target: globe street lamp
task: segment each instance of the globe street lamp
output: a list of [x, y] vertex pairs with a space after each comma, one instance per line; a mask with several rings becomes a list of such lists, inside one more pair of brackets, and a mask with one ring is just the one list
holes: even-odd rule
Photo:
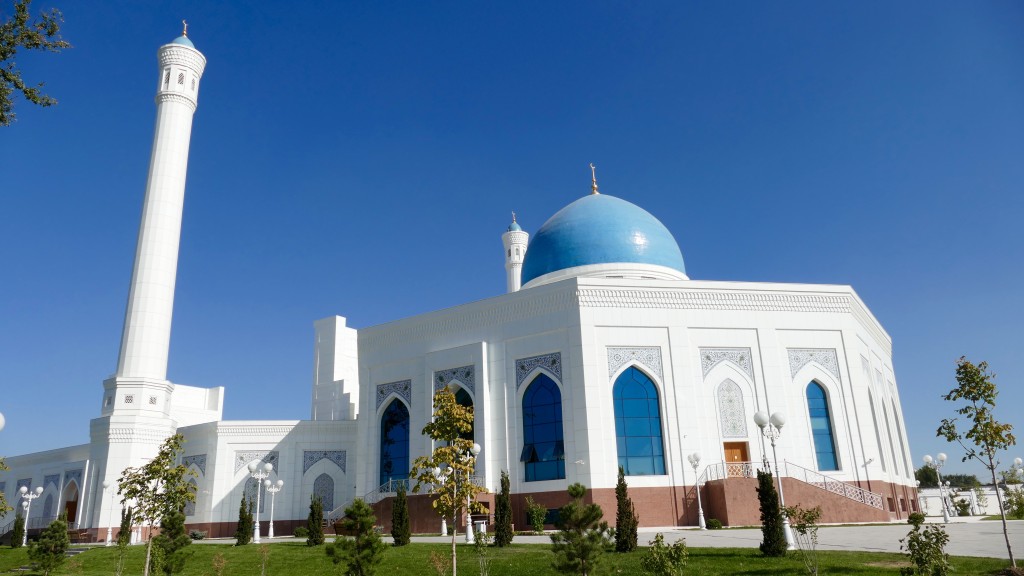
[[937, 454], [937, 459], [933, 459], [931, 455], [925, 455], [922, 460], [926, 466], [936, 471], [940, 497], [940, 502], [943, 514], [944, 522], [949, 524], [950, 518], [946, 503], [946, 498], [943, 489], [943, 484], [940, 470], [947, 459], [947, 455], [941, 452]]
[[280, 479], [273, 483], [268, 479], [264, 481], [264, 485], [267, 492], [271, 494], [272, 500], [268, 534], [268, 538], [274, 538], [274, 506], [276, 498], [276, 493], [280, 491], [284, 485], [284, 481]]
[[254, 534], [253, 543], [260, 544], [260, 527], [259, 518], [261, 482], [269, 477], [273, 469], [273, 465], [268, 462], [261, 467], [258, 461], [253, 461], [248, 465], [248, 469], [252, 478], [256, 480], [256, 492], [257, 497], [254, 518]]
[[22, 505], [25, 511], [25, 518], [26, 528], [23, 537], [22, 546], [26, 546], [29, 523], [29, 519], [31, 504], [32, 501], [40, 496], [44, 490], [42, 486], [37, 487], [35, 490], [30, 492], [28, 486], [22, 486], [19, 490], [20, 497], [23, 499]]
[[4, 415], [0, 412], [0, 431], [4, 430], [5, 424], [5, 419]]
[[[113, 506], [110, 507], [110, 512], [108, 512], [108, 525], [106, 537], [105, 546], [112, 546], [112, 526], [111, 515], [113, 510]], [[103, 480], [102, 486], [105, 493], [112, 486], [112, 482], [108, 480]]]
[[689, 455], [687, 458], [691, 466], [693, 467], [695, 476], [695, 490], [697, 494], [698, 510], [698, 525], [701, 530], [706, 530], [705, 518], [702, 508], [699, 481], [697, 474], [701, 458], [699, 454], [695, 452]]
[[781, 434], [781, 430], [785, 423], [785, 416], [780, 412], [775, 412], [769, 417], [765, 411], [759, 411], [753, 415], [754, 422], [761, 430], [764, 437], [769, 439], [772, 447], [780, 501], [780, 513], [782, 517], [784, 533], [787, 544], [787, 549], [791, 550], [796, 549], [788, 517], [781, 511], [785, 506], [783, 484], [781, 477], [781, 471], [778, 465], [776, 442]]

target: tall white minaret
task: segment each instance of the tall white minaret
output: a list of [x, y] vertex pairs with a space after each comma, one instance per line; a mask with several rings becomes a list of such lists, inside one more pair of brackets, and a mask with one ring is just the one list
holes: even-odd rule
[[158, 49], [159, 81], [156, 99], [157, 110], [155, 132], [142, 216], [121, 344], [116, 377], [162, 380], [166, 379], [181, 224], [192, 118], [197, 106], [199, 83], [207, 61], [188, 38], [187, 27], [181, 36]]
[[[219, 419], [224, 388], [200, 389], [176, 385], [167, 380], [167, 366], [187, 164], [193, 115], [196, 109], [199, 83], [207, 61], [186, 35], [187, 28], [182, 35], [158, 50], [159, 73], [156, 100], [156, 125], [134, 264], [116, 373], [105, 381], [101, 415], [90, 422], [90, 456], [81, 486], [88, 508], [79, 510], [76, 527], [104, 528], [111, 522], [120, 506], [115, 490], [101, 488], [105, 481], [114, 486], [125, 467], [138, 466], [154, 456], [162, 442], [180, 426]], [[103, 528], [97, 535], [102, 540], [107, 533]]]
[[512, 222], [502, 237], [503, 244], [505, 249], [505, 266], [507, 273], [507, 292], [511, 293], [519, 290], [521, 286], [521, 270], [527, 247], [529, 236], [517, 223], [515, 213], [512, 212]]

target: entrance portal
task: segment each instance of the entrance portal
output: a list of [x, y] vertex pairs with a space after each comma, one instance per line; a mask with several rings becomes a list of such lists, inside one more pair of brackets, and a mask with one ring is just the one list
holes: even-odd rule
[[65, 489], [64, 499], [65, 499], [64, 509], [68, 526], [73, 526], [76, 520], [79, 495], [78, 487], [76, 482], [71, 481]]
[[726, 477], [750, 477], [754, 475], [753, 466], [750, 464], [748, 446], [748, 442], [723, 442], [723, 448], [725, 457]]

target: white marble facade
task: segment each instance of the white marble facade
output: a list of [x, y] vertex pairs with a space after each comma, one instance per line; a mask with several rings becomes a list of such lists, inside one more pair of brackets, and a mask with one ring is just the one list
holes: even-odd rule
[[[913, 473], [888, 335], [850, 286], [692, 281], [683, 268], [680, 250], [661, 223], [629, 202], [598, 194], [595, 180], [593, 196], [573, 203], [546, 223], [531, 242], [515, 222], [504, 235], [508, 294], [357, 330], [338, 316], [315, 321], [310, 421], [222, 421], [225, 389], [180, 386], [164, 380], [171, 303], [167, 300], [159, 333], [152, 337], [137, 331], [129, 308], [118, 373], [103, 382], [99, 415], [91, 422], [89, 444], [9, 458], [10, 472], [0, 473], [0, 489], [14, 503], [19, 485], [44, 486], [43, 496], [33, 505], [30, 525], [44, 522], [71, 507], [76, 527], [100, 530], [119, 523], [119, 504], [112, 490], [102, 490], [103, 481], [115, 481], [124, 467], [143, 463], [166, 436], [178, 430], [187, 439], [183, 460], [195, 473], [198, 500], [189, 510], [189, 525], [233, 524], [248, 479], [246, 463], [269, 461], [286, 485], [275, 501], [275, 519], [304, 519], [313, 493], [337, 508], [381, 485], [381, 416], [393, 400], [401, 402], [409, 414], [409, 461], [432, 450], [430, 440], [418, 434], [430, 418], [432, 394], [443, 385], [463, 388], [475, 407], [475, 440], [483, 446], [478, 468], [486, 485], [496, 489], [501, 470], [509, 470], [514, 494], [562, 491], [573, 481], [601, 490], [614, 487], [618, 463], [613, 385], [620, 374], [635, 367], [649, 378], [657, 391], [665, 474], [631, 475], [630, 487], [649, 488], [692, 486], [696, 480], [685, 456], [698, 451], [707, 466], [740, 454], [747, 460], [760, 462], [765, 446], [750, 417], [758, 410], [786, 413], [787, 423], [778, 445], [780, 458], [812, 471], [818, 468], [807, 393], [811, 381], [826, 392], [837, 466], [827, 475], [847, 483], [913, 487]], [[561, 395], [564, 478], [528, 481], [525, 473], [523, 396], [539, 373], [551, 378]], [[172, 177], [184, 180], [184, 163], [197, 91], [185, 107], [171, 94], [158, 101], [158, 118], [167, 118], [154, 141], [175, 140]], [[561, 254], [552, 234], [560, 219], [575, 218], [589, 236], [571, 239], [581, 253]], [[202, 56], [184, 36], [161, 48], [161, 66], [176, 58], [195, 64]], [[146, 196], [162, 193], [160, 167], [169, 160], [156, 153]], [[136, 270], [145, 273], [144, 250], [140, 243]], [[611, 243], [611, 249], [588, 251], [588, 246]], [[0, 533], [14, 516], [0, 517]], [[176, 250], [176, 236], [161, 240]], [[494, 274], [501, 274], [501, 260], [495, 259]], [[163, 284], [173, 291], [173, 273]], [[161, 215], [176, 222], [180, 214]]]

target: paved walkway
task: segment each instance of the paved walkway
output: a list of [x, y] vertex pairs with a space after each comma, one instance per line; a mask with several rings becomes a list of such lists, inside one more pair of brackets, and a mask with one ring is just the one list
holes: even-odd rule
[[[899, 540], [905, 536], [911, 528], [907, 523], [866, 525], [824, 526], [819, 529], [819, 550], [834, 550], [889, 552], [901, 553]], [[965, 519], [946, 525], [946, 529], [950, 536], [947, 553], [957, 556], [975, 556], [1006, 558], [1006, 547], [1002, 532], [1002, 524], [998, 521], [982, 521], [978, 519]], [[760, 528], [709, 530], [704, 531], [674, 527], [662, 528], [643, 528], [639, 530], [639, 544], [645, 545], [652, 540], [657, 532], [663, 532], [667, 541], [671, 542], [684, 537], [689, 547], [720, 547], [757, 548], [762, 540]], [[1008, 522], [1010, 541], [1018, 557], [1024, 557], [1024, 521], [1016, 520]], [[514, 543], [551, 544], [548, 535], [534, 536], [516, 535]], [[450, 537], [434, 536], [413, 536], [414, 542], [450, 543]], [[289, 537], [269, 539], [264, 537], [262, 542], [267, 543], [306, 541]], [[233, 541], [232, 539], [206, 539], [196, 543], [221, 543]], [[456, 542], [464, 543], [464, 535], [458, 534]], [[385, 540], [390, 542], [390, 535], [385, 535]], [[333, 535], [327, 535], [328, 540], [333, 539]]]

